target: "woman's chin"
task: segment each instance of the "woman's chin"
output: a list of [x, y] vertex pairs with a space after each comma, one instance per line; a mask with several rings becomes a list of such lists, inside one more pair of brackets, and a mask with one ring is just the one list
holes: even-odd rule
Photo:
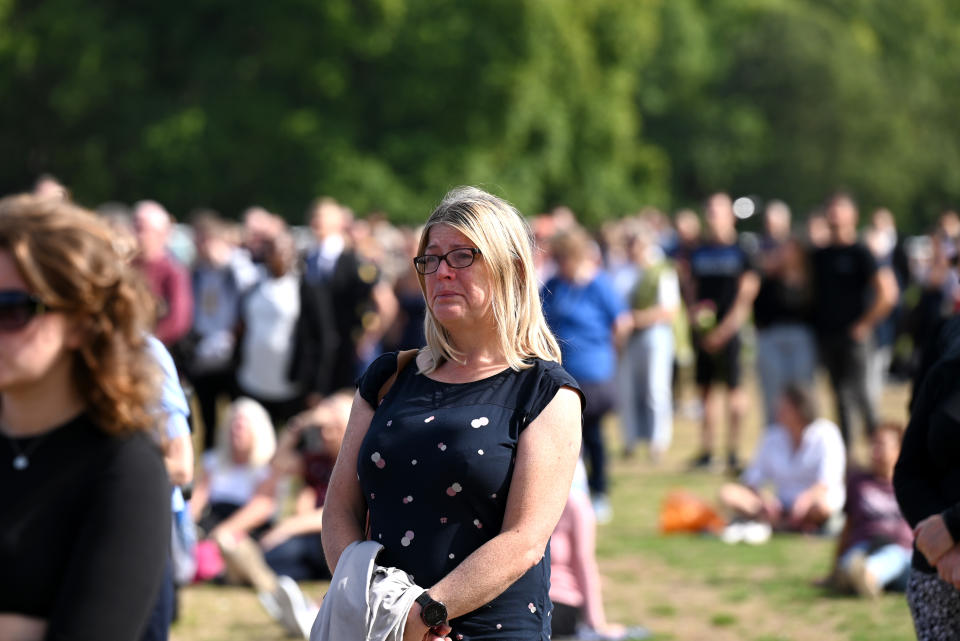
[[465, 318], [465, 311], [461, 305], [451, 301], [450, 303], [439, 303], [435, 304], [432, 310], [434, 316], [438, 322], [444, 325], [448, 323], [458, 324]]

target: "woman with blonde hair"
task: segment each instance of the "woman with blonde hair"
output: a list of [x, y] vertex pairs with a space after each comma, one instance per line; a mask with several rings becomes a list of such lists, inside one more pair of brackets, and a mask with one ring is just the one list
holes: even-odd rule
[[401, 593], [403, 640], [434, 641], [442, 638], [540, 640], [550, 637], [548, 540], [565, 504], [579, 450], [582, 398], [577, 383], [560, 367], [560, 350], [541, 312], [529, 229], [517, 210], [503, 200], [469, 186], [451, 191], [427, 220], [414, 261], [427, 307], [425, 326], [426, 345], [406, 368], [395, 353], [380, 356], [361, 378], [323, 512], [324, 550], [332, 571], [357, 548], [352, 545], [367, 538], [382, 547], [375, 562], [403, 570], [417, 582]]
[[149, 435], [157, 420], [151, 413], [159, 392], [158, 371], [146, 343], [152, 307], [146, 287], [115, 248], [109, 228], [90, 212], [61, 200], [22, 195], [0, 199], [0, 518], [5, 536], [0, 537], [0, 639], [74, 638], [127, 641], [141, 635], [161, 585], [170, 545], [170, 489], [160, 451]]
[[253, 399], [242, 397], [231, 403], [216, 432], [215, 448], [204, 455], [202, 471], [197, 482], [190, 505], [192, 514], [203, 532], [209, 533], [250, 501], [259, 485], [270, 475], [269, 463], [276, 450], [276, 438], [273, 425], [265, 408]]

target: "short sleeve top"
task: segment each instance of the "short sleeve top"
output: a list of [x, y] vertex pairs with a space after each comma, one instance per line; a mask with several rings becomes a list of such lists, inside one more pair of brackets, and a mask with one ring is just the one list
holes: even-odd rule
[[871, 282], [879, 268], [875, 258], [866, 246], [859, 242], [851, 245], [833, 245], [816, 250], [812, 258], [812, 269], [815, 298], [814, 313], [815, 328], [822, 335], [834, 335], [845, 331], [861, 318], [871, 304], [874, 294]]
[[739, 289], [740, 278], [748, 271], [757, 271], [750, 257], [738, 243], [723, 244], [719, 243], [705, 243], [692, 252], [690, 259], [691, 274], [696, 284], [697, 302], [709, 301], [714, 304], [718, 320], [723, 318], [734, 305]]
[[[518, 371], [508, 369], [479, 381], [459, 384], [441, 383], [419, 373], [413, 362], [402, 371], [378, 407], [376, 398], [384, 382], [396, 371], [397, 353], [386, 354], [374, 361], [359, 381], [359, 393], [376, 411], [359, 451], [357, 467], [360, 485], [370, 513], [370, 538], [385, 546], [378, 562], [405, 570], [419, 586], [429, 587], [441, 579], [501, 530], [520, 435], [564, 386], [580, 391], [577, 382], [557, 363], [535, 359], [531, 368]], [[454, 632], [449, 636], [463, 640], [546, 641], [550, 635], [549, 545], [542, 560], [493, 601], [450, 622]]]
[[548, 324], [560, 342], [565, 368], [583, 384], [611, 381], [616, 372], [616, 357], [613, 338], [613, 330], [617, 317], [627, 310], [626, 303], [617, 291], [608, 275], [601, 271], [587, 283], [575, 283], [560, 277], [551, 278], [542, 288], [541, 295], [544, 314]]

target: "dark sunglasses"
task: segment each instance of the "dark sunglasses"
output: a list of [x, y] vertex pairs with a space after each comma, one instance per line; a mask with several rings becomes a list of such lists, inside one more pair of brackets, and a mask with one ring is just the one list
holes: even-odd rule
[[34, 317], [44, 313], [50, 309], [41, 301], [27, 292], [19, 290], [0, 290], [0, 331], [12, 332], [22, 329], [28, 325]]

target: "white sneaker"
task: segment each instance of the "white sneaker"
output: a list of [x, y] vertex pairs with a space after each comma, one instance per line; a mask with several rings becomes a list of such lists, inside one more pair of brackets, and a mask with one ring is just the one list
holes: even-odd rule
[[747, 524], [742, 522], [732, 522], [724, 528], [720, 535], [720, 539], [725, 543], [730, 544], [736, 544], [742, 542], [744, 539], [744, 529]]
[[772, 534], [772, 527], [767, 523], [755, 521], [748, 521], [746, 522], [734, 522], [725, 527], [720, 536], [721, 540], [728, 544], [745, 543], [753, 545], [757, 545], [765, 543], [769, 540]]
[[755, 545], [765, 544], [771, 538], [772, 532], [772, 528], [769, 523], [752, 521], [744, 524], [743, 533], [743, 541], [748, 544]]
[[275, 596], [280, 612], [279, 620], [291, 635], [305, 639], [309, 639], [312, 626], [320, 609], [303, 594], [296, 582], [288, 576], [278, 576], [277, 581], [277, 590]]
[[606, 495], [598, 494], [592, 495], [592, 503], [593, 509], [597, 523], [602, 525], [610, 523], [613, 517], [613, 512], [612, 507]]

